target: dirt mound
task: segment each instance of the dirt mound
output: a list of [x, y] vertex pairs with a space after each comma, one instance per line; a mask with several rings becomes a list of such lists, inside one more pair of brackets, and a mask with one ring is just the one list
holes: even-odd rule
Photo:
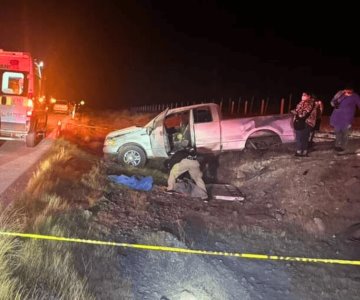
[[[352, 224], [357, 222], [359, 217], [357, 213], [360, 207], [360, 179], [358, 171], [360, 167], [360, 157], [355, 154], [350, 154], [346, 156], [337, 156], [332, 149], [332, 145], [328, 144], [322, 145], [323, 149], [311, 153], [309, 157], [303, 158], [295, 158], [290, 151], [284, 151], [274, 155], [270, 153], [259, 155], [254, 159], [255, 154], [251, 153], [237, 154], [230, 153], [222, 155], [219, 160], [219, 169], [217, 176], [219, 181], [229, 182], [240, 187], [246, 196], [248, 206], [257, 206], [261, 210], [267, 208], [271, 211], [278, 210], [279, 214], [277, 218], [286, 224], [296, 225], [315, 235], [330, 234], [335, 234]], [[351, 142], [353, 148], [360, 146], [359, 140], [355, 140]]]

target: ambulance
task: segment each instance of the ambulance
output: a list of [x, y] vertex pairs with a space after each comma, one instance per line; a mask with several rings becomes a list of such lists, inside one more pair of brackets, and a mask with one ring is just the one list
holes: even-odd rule
[[44, 137], [46, 133], [47, 121], [47, 105], [45, 97], [44, 82], [42, 76], [42, 63], [33, 59], [30, 53], [6, 51], [0, 49], [0, 140], [21, 140], [25, 141], [28, 147], [34, 147], [40, 139]]

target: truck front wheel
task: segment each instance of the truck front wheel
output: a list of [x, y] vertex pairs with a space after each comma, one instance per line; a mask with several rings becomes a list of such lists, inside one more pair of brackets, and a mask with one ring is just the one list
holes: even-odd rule
[[144, 166], [146, 162], [146, 156], [144, 150], [143, 150], [139, 147], [135, 145], [129, 145], [122, 147], [119, 151], [118, 159], [121, 164], [128, 165], [135, 167], [144, 167]]

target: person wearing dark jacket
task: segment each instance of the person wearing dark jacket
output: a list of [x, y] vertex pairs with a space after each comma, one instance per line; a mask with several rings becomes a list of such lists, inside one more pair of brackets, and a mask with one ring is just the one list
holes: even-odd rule
[[205, 184], [202, 178], [202, 173], [200, 169], [200, 165], [197, 159], [197, 155], [195, 149], [184, 149], [176, 152], [166, 163], [167, 168], [171, 171], [168, 178], [168, 182], [167, 191], [170, 192], [175, 190], [176, 179], [181, 175], [188, 171], [190, 176], [196, 184], [201, 190], [203, 192], [201, 198], [206, 199], [207, 197], [207, 193]]
[[335, 150], [339, 152], [345, 151], [347, 146], [348, 140], [349, 131], [355, 115], [356, 107], [360, 108], [360, 98], [358, 94], [354, 93], [352, 88], [348, 87], [342, 91], [337, 92], [331, 101], [331, 104], [334, 108], [330, 118], [330, 125], [334, 127], [335, 135]]
[[294, 114], [294, 126], [296, 137], [296, 151], [295, 156], [308, 156], [308, 144], [311, 130], [315, 125], [316, 119], [316, 115], [314, 109], [314, 100], [309, 92], [303, 92], [302, 94], [301, 101], [297, 104], [296, 109], [291, 112]]
[[316, 122], [314, 127], [312, 127], [310, 134], [310, 136], [308, 146], [309, 148], [314, 149], [314, 144], [313, 140], [315, 135], [315, 132], [320, 130], [320, 128], [321, 120], [324, 109], [323, 102], [315, 96], [313, 94], [313, 98], [315, 99], [314, 105], [315, 105], [313, 110], [315, 110], [316, 116]]

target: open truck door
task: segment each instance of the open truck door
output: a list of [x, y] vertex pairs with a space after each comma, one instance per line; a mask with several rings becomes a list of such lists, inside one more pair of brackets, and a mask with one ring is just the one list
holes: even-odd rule
[[168, 138], [165, 130], [164, 123], [165, 118], [169, 108], [167, 108], [154, 119], [148, 130], [149, 130], [150, 137], [150, 141], [153, 154], [156, 157], [167, 157], [170, 150], [170, 147]]

